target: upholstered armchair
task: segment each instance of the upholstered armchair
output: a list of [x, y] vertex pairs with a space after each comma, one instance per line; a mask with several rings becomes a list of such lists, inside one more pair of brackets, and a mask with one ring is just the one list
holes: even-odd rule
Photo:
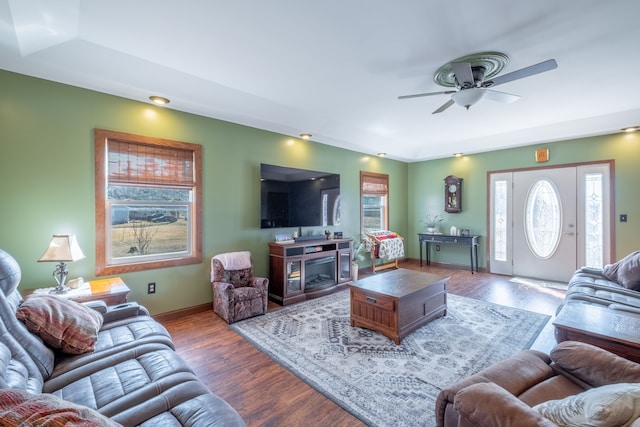
[[211, 278], [213, 293], [213, 310], [228, 323], [232, 323], [236, 321], [267, 313], [268, 295], [268, 278], [253, 277], [253, 271], [250, 251], [219, 254], [213, 257], [211, 261]]

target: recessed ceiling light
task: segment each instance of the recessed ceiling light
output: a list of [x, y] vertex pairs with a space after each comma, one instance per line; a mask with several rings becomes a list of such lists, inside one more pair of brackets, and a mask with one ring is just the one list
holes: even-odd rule
[[454, 153], [453, 156], [455, 157], [459, 157], [463, 156], [463, 153], [459, 152], [458, 153]]
[[300, 134], [300, 136], [302, 139], [309, 140], [312, 136], [312, 134], [308, 133], [304, 133]]
[[170, 100], [166, 98], [158, 96], [150, 96], [149, 98], [154, 104], [159, 105], [165, 105], [171, 102], [170, 101]]
[[624, 132], [634, 132], [640, 130], [640, 126], [629, 126], [631, 127], [627, 127], [620, 129]]
[[380, 157], [384, 157], [388, 154], [385, 152], [379, 152], [377, 155]]

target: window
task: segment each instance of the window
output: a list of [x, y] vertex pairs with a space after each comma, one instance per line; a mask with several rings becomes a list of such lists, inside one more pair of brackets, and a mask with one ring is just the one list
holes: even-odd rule
[[199, 145], [104, 130], [95, 129], [96, 215], [96, 275], [104, 275], [197, 263], [202, 262], [201, 222], [201, 202], [202, 196], [201, 181], [202, 149]]
[[606, 212], [604, 183], [605, 179], [604, 172], [598, 172], [584, 173], [584, 229], [585, 243], [584, 247], [585, 257], [585, 265], [589, 267], [601, 267], [605, 265], [604, 254], [603, 248], [605, 248], [604, 239], [606, 235], [605, 230], [605, 223], [604, 219]]
[[360, 172], [361, 192], [361, 223], [362, 233], [374, 230], [388, 230], [388, 184], [389, 180], [388, 175], [362, 171]]
[[526, 199], [525, 218], [525, 236], [530, 249], [534, 255], [542, 259], [550, 258], [556, 251], [560, 242], [563, 222], [560, 196], [552, 181], [545, 178], [539, 178], [533, 184]]
[[507, 261], [508, 223], [508, 202], [507, 181], [497, 179], [494, 183], [493, 226], [494, 260], [503, 262]]

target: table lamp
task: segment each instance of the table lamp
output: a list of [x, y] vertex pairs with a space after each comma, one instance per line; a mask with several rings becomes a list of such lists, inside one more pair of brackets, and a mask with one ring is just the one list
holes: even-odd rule
[[67, 263], [76, 261], [85, 258], [85, 256], [80, 248], [74, 235], [53, 235], [50, 243], [47, 249], [37, 262], [59, 262], [52, 274], [58, 284], [50, 293], [57, 294], [64, 294], [70, 289], [64, 285], [68, 274]]

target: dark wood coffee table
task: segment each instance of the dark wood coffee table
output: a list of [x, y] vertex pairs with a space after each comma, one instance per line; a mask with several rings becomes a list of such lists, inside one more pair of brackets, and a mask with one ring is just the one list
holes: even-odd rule
[[350, 320], [351, 326], [367, 328], [376, 331], [393, 340], [398, 346], [404, 337], [417, 328], [435, 318], [446, 315], [446, 285], [450, 278], [406, 269], [399, 269], [388, 272], [371, 276], [348, 285], [350, 289], [350, 303], [351, 311]]
[[600, 347], [625, 358], [640, 363], [640, 315], [619, 310], [613, 310], [601, 305], [588, 304], [577, 301], [570, 301], [563, 306], [553, 323], [556, 329], [555, 333], [557, 342], [569, 340], [584, 342]]

